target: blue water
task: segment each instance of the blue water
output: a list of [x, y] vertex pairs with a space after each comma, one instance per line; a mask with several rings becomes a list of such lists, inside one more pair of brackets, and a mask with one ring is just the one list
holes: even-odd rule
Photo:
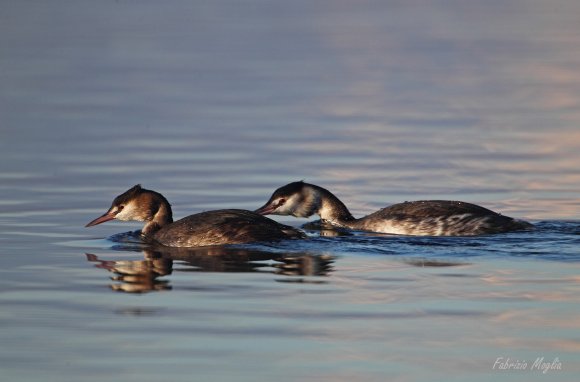
[[[58, 2], [4, 1], [0, 6], [0, 380], [14, 381], [232, 381], [492, 381], [575, 381], [580, 371], [580, 176], [580, 77], [579, 2], [564, 0], [546, 2], [332, 1], [173, 1], [162, 4], [154, 1]], [[86, 229], [83, 225], [104, 212], [114, 197], [137, 183], [162, 193], [171, 202], [176, 218], [215, 208], [259, 208], [277, 187], [300, 179], [329, 188], [359, 217], [392, 203], [422, 199], [450, 199], [471, 202], [535, 224], [534, 231], [466, 238], [414, 237], [308, 230], [309, 240], [183, 250], [154, 250], [137, 241], [138, 223], [111, 222]], [[497, 366], [506, 359], [527, 366], [522, 370], [503, 370]], [[545, 373], [531, 366], [541, 358], [555, 367]], [[311, 219], [275, 218], [298, 228]]]

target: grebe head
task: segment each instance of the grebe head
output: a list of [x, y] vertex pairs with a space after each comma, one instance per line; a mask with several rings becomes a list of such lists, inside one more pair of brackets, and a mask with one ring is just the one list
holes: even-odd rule
[[162, 209], [171, 220], [171, 212], [169, 203], [162, 195], [156, 192], [144, 189], [140, 185], [136, 185], [122, 194], [115, 198], [107, 212], [101, 216], [88, 223], [86, 227], [97, 225], [113, 219], [124, 221], [151, 221]]
[[277, 189], [272, 195], [266, 204], [254, 212], [264, 215], [291, 215], [297, 217], [308, 217], [318, 213], [321, 207], [321, 200], [320, 191], [309, 184], [300, 181], [291, 183]]

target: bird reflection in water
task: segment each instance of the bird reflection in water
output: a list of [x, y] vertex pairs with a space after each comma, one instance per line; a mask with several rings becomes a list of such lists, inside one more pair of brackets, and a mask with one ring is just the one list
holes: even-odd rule
[[158, 278], [171, 274], [173, 270], [173, 260], [164, 258], [153, 253], [146, 251], [144, 260], [102, 260], [93, 254], [86, 254], [88, 261], [97, 263], [95, 267], [108, 270], [116, 275], [110, 278], [117, 283], [110, 285], [111, 289], [117, 291], [133, 293], [142, 293], [146, 292], [168, 290], [172, 289], [168, 280]]
[[[143, 249], [144, 259], [136, 260], [104, 260], [93, 254], [86, 254], [88, 261], [96, 263], [95, 267], [107, 270], [116, 274], [110, 278], [117, 283], [110, 285], [111, 290], [130, 293], [143, 293], [157, 291], [171, 290], [170, 281], [162, 277], [167, 276], [175, 272], [263, 272], [287, 276], [325, 276], [332, 272], [333, 256], [322, 254], [296, 253], [288, 254], [220, 246], [214, 247], [186, 248], [165, 248]], [[295, 282], [305, 282], [302, 278]]]

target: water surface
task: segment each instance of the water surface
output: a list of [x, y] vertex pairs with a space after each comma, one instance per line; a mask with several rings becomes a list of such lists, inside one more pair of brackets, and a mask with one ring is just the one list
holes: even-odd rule
[[[500, 2], [378, 1], [196, 1], [36, 2], [5, 1], [0, 7], [0, 338], [0, 368], [4, 379], [17, 381], [170, 380], [382, 381], [387, 380], [574, 380], [580, 369], [579, 253], [580, 183], [580, 52], [579, 3], [563, 0], [546, 2], [509, 0]], [[88, 229], [82, 226], [106, 210], [112, 198], [138, 182], [168, 197], [177, 217], [215, 208], [258, 208], [276, 187], [300, 179], [331, 189], [358, 217], [395, 202], [420, 199], [454, 199], [472, 202], [537, 224], [535, 231], [474, 238], [420, 238], [364, 235], [328, 236], [312, 231], [308, 241], [160, 253], [135, 243], [130, 235], [110, 236], [139, 228], [138, 224], [109, 223]], [[499, 357], [528, 362], [527, 370], [499, 370], [493, 366]], [[558, 359], [563, 370], [530, 370], [535, 359], [543, 357], [546, 363]], [[299, 227], [306, 219], [276, 218]]]

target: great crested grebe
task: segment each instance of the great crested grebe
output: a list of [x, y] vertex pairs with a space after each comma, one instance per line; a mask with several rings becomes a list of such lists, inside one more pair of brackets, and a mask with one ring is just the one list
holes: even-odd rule
[[480, 206], [458, 201], [431, 200], [406, 202], [392, 205], [359, 219], [354, 218], [346, 207], [337, 197], [327, 190], [321, 187], [300, 181], [291, 183], [276, 190], [272, 195], [267, 203], [255, 212], [265, 215], [291, 215], [297, 217], [309, 217], [315, 214], [319, 215], [322, 220], [336, 226], [351, 229], [382, 233], [405, 235], [434, 236], [467, 236], [499, 233], [529, 229], [534, 225], [499, 214]]
[[106, 213], [87, 224], [86, 228], [114, 219], [125, 221], [142, 221], [146, 222], [141, 232], [147, 241], [171, 247], [197, 247], [213, 245], [236, 244], [263, 241], [276, 241], [284, 239], [306, 238], [302, 232], [292, 227], [281, 224], [254, 212], [237, 209], [229, 209], [209, 211], [188, 216], [173, 223], [172, 212], [169, 202], [163, 195], [154, 191], [143, 189], [140, 185], [136, 185], [114, 199], [111, 206]]

